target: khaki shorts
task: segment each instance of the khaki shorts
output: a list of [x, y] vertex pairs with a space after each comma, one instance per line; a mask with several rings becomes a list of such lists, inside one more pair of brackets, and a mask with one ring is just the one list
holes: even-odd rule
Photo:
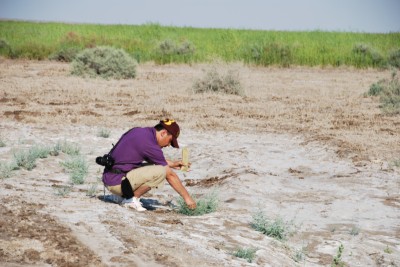
[[[142, 167], [132, 170], [126, 174], [127, 175], [121, 179], [128, 179], [132, 187], [133, 191], [134, 191], [141, 186], [145, 185], [153, 189], [155, 188], [159, 189], [163, 187], [166, 176], [166, 170], [165, 166], [157, 165], [152, 165], [150, 166], [146, 166]], [[117, 195], [122, 196], [122, 192], [121, 185], [117, 185], [113, 186], [107, 186], [107, 189], [112, 193]]]

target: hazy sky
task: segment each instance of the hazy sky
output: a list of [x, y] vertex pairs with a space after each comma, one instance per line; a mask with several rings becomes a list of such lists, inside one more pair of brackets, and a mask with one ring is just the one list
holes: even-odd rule
[[0, 19], [10, 19], [83, 23], [118, 24], [134, 24], [155, 23], [171, 26], [185, 26], [215, 28], [258, 29], [273, 30], [314, 30], [337, 31], [372, 32], [400, 32], [400, 0], [139, 0], [4, 0], [0, 0]]

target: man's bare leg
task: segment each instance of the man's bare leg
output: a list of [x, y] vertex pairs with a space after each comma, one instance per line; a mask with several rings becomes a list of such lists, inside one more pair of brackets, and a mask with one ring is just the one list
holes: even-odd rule
[[141, 186], [137, 188], [134, 192], [134, 197], [139, 198], [144, 194], [147, 192], [152, 188], [146, 185], [141, 185]]

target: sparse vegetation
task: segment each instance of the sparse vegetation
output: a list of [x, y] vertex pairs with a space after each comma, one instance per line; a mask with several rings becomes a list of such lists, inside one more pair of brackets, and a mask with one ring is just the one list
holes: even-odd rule
[[71, 193], [73, 185], [72, 187], [72, 185], [70, 186], [64, 186], [57, 188], [55, 195], [61, 197], [65, 197]]
[[97, 185], [98, 184], [94, 183], [90, 185], [89, 184], [86, 194], [86, 196], [92, 197], [96, 196], [97, 186]]
[[349, 234], [353, 236], [357, 236], [360, 232], [360, 228], [357, 226], [353, 226], [349, 232]]
[[378, 81], [378, 82], [371, 85], [367, 95], [374, 96], [380, 96], [381, 107], [384, 112], [388, 114], [393, 115], [400, 114], [400, 82], [397, 76], [396, 72], [393, 72], [391, 80], [386, 80], [386, 79]]
[[77, 144], [69, 142], [64, 140], [65, 141], [58, 141], [57, 143], [54, 147], [53, 151], [58, 152], [60, 151], [66, 154], [72, 156], [81, 154], [80, 153], [80, 148]]
[[392, 254], [393, 252], [393, 250], [387, 245], [385, 249], [384, 248], [384, 252], [388, 254]]
[[60, 164], [65, 168], [66, 172], [70, 174], [71, 182], [74, 184], [83, 184], [85, 180], [85, 178], [88, 172], [88, 165], [86, 161], [83, 157], [78, 155], [79, 156], [73, 156]]
[[355, 57], [355, 63], [357, 67], [367, 66], [371, 66], [381, 68], [387, 68], [388, 66], [387, 60], [385, 60], [383, 56], [376, 50], [372, 48], [368, 45], [367, 44], [359, 43], [354, 46], [352, 52], [354, 53]]
[[217, 210], [218, 204], [218, 197], [216, 191], [212, 191], [212, 192], [204, 196], [203, 198], [199, 199], [195, 199], [197, 205], [196, 209], [192, 210], [186, 205], [185, 201], [181, 197], [177, 200], [178, 206], [178, 213], [179, 213], [190, 216], [198, 216], [214, 212]]
[[96, 78], [94, 77], [101, 77], [107, 79], [111, 78], [120, 79], [128, 79], [136, 77], [136, 68], [137, 64], [136, 60], [129, 55], [124, 50], [106, 46], [100, 46], [102, 47], [89, 48], [84, 50], [77, 55], [76, 56], [72, 63], [72, 70], [71, 74], [79, 76]]
[[155, 61], [162, 64], [171, 63], [173, 62], [188, 63], [192, 61], [195, 52], [195, 48], [193, 44], [189, 41], [185, 41], [180, 44], [168, 39], [161, 42], [158, 46], [155, 53], [156, 55]]
[[4, 162], [0, 162], [0, 179], [10, 178], [12, 176], [12, 172], [16, 167], [13, 163], [9, 164], [11, 163]]
[[50, 150], [48, 147], [35, 145], [28, 150], [15, 152], [14, 155], [15, 162], [18, 167], [23, 168], [27, 170], [31, 170], [36, 167], [36, 159], [41, 158], [45, 158], [50, 154]]
[[5, 142], [3, 137], [0, 135], [0, 147], [5, 147], [6, 146], [6, 142]]
[[345, 264], [342, 260], [342, 255], [344, 248], [343, 244], [340, 244], [339, 248], [338, 249], [337, 253], [333, 258], [331, 266], [334, 267], [341, 267], [345, 266]]
[[291, 232], [290, 227], [291, 229], [291, 223], [285, 222], [284, 222], [282, 218], [278, 217], [274, 219], [270, 219], [265, 215], [263, 211], [260, 210], [253, 215], [253, 220], [251, 224], [252, 227], [256, 230], [266, 235], [274, 238], [281, 241], [286, 240], [288, 236]]
[[245, 259], [246, 260], [250, 263], [253, 261], [256, 255], [257, 249], [255, 248], [238, 248], [237, 250], [233, 252], [233, 255], [239, 258]]
[[244, 91], [240, 82], [238, 73], [230, 69], [226, 74], [220, 74], [215, 66], [210, 69], [206, 71], [204, 77], [194, 82], [193, 87], [193, 91], [196, 93], [214, 92], [219, 93], [229, 94], [236, 95], [244, 95]]
[[110, 137], [110, 133], [111, 133], [109, 129], [101, 128], [100, 130], [99, 128], [98, 134], [97, 136], [99, 137], [106, 138]]
[[63, 47], [59, 50], [50, 55], [49, 58], [50, 60], [54, 60], [62, 62], [71, 62], [74, 60], [81, 50], [81, 48], [75, 47], [71, 46], [73, 47]]
[[292, 259], [296, 262], [300, 262], [304, 260], [305, 260], [306, 251], [304, 247], [300, 249], [296, 249], [293, 254], [292, 257]]

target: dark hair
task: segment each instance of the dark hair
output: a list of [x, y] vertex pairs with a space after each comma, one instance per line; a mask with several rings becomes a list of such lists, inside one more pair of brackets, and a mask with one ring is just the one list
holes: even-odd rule
[[165, 129], [163, 125], [160, 123], [156, 125], [153, 127], [157, 130], [155, 131], [160, 131], [164, 129]]

